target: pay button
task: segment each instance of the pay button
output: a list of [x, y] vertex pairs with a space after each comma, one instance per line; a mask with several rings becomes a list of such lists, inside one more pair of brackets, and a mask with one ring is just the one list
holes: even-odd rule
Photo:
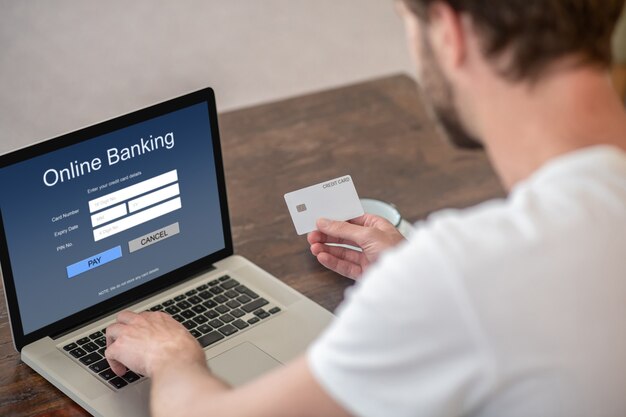
[[135, 239], [128, 242], [129, 246], [129, 252], [133, 252], [161, 241], [166, 239], [179, 233], [180, 231], [178, 222], [170, 225], [147, 234]]
[[90, 257], [73, 264], [66, 267], [68, 278], [72, 278], [77, 275], [95, 268], [122, 257], [121, 245], [113, 248]]

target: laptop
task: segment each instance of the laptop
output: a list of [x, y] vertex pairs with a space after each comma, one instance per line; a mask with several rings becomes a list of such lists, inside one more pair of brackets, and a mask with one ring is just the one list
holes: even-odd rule
[[214, 373], [235, 387], [298, 356], [332, 319], [332, 314], [243, 257], [234, 254], [232, 242], [214, 92], [208, 88], [0, 156], [0, 261], [14, 344], [24, 362], [94, 416], [149, 416], [149, 378], [130, 371], [121, 378], [112, 373], [104, 356], [106, 327], [114, 321], [116, 313], [123, 309], [164, 311], [185, 326], [204, 348], [208, 364]]

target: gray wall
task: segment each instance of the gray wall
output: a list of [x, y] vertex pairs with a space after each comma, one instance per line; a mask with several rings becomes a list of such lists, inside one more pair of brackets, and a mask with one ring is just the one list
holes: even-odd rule
[[216, 89], [220, 111], [231, 109], [400, 71], [411, 71], [400, 20], [395, 14], [392, 0], [204, 0], [155, 1], [151, 0], [0, 0], [0, 152], [19, 147], [123, 113], [192, 90], [211, 85]]

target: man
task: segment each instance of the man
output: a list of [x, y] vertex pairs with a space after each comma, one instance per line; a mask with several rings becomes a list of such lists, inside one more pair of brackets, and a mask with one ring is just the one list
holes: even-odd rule
[[[335, 321], [303, 357], [240, 388], [231, 389], [209, 373], [202, 350], [184, 328], [164, 314], [122, 312], [107, 331], [107, 357], [116, 373], [122, 374], [127, 367], [152, 377], [152, 410], [155, 415], [214, 416], [442, 416], [465, 415], [496, 416], [626, 416], [626, 268], [626, 116], [608, 78], [610, 33], [621, 8], [622, 0], [406, 0], [399, 5], [418, 72], [418, 81], [452, 142], [465, 146], [483, 145], [510, 196], [505, 200], [492, 201], [467, 210], [442, 212], [417, 225], [407, 242], [385, 220], [367, 215], [351, 222], [318, 221], [319, 231], [308, 236], [312, 252], [324, 266], [359, 281], [348, 293]], [[326, 245], [332, 241], [361, 246], [363, 253]]]
[[615, 28], [612, 39], [612, 49], [613, 57], [612, 76], [614, 87], [623, 101], [626, 101], [626, 14], [622, 10], [622, 14]]

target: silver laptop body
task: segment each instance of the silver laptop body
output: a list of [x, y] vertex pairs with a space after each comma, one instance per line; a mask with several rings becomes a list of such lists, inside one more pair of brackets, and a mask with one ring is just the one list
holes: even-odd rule
[[[103, 356], [106, 327], [114, 321], [116, 313], [122, 309], [164, 311], [185, 325], [203, 347], [211, 370], [232, 385], [238, 385], [298, 356], [332, 319], [332, 314], [243, 257], [233, 254], [214, 93], [210, 87], [103, 123], [0, 156], [0, 260], [13, 338], [22, 360], [94, 416], [148, 416], [150, 379], [132, 372], [122, 377], [113, 376]], [[13, 192], [15, 184], [20, 184], [20, 193]]]

